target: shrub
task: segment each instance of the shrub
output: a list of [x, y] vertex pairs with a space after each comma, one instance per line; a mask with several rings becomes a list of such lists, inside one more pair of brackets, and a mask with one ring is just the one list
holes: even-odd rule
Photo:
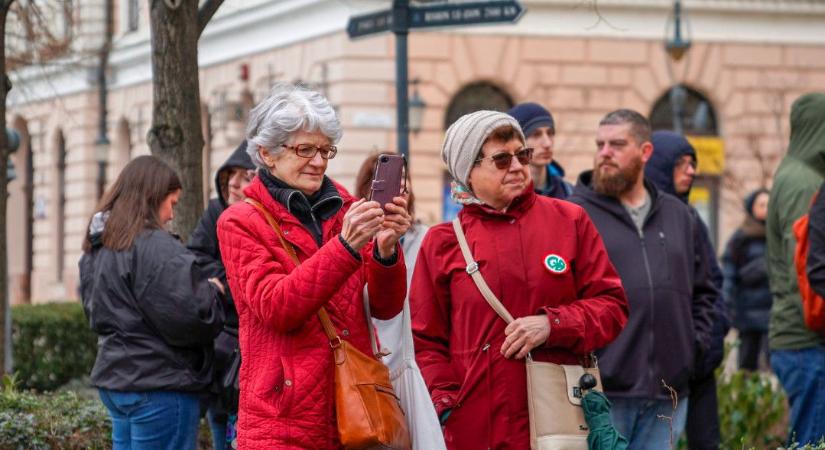
[[737, 371], [726, 378], [720, 376], [717, 387], [719, 406], [720, 427], [722, 438], [722, 448], [728, 449], [753, 448], [776, 448], [784, 445], [786, 430], [786, 419], [787, 410], [784, 392], [772, 379], [769, 374], [757, 372]]
[[81, 306], [78, 302], [35, 305], [20, 305], [12, 307], [12, 337], [14, 368], [22, 388], [42, 391], [53, 390], [72, 379], [88, 375], [93, 367], [97, 349], [96, 336], [90, 329]]
[[105, 407], [98, 401], [82, 399], [72, 392], [62, 392], [55, 394], [40, 394], [18, 390], [13, 377], [5, 376], [0, 394], [0, 449], [36, 450], [57, 449], [75, 450], [86, 449], [111, 449], [111, 434], [110, 421]]

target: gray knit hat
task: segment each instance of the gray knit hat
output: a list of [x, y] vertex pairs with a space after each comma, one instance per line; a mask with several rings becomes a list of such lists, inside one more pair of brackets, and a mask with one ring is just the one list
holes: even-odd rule
[[486, 110], [481, 110], [462, 116], [449, 127], [446, 133], [442, 148], [442, 157], [452, 177], [464, 187], [469, 189], [467, 185], [467, 181], [475, 160], [481, 151], [481, 147], [492, 132], [500, 127], [509, 125], [516, 129], [523, 142], [524, 136], [518, 121], [506, 113]]

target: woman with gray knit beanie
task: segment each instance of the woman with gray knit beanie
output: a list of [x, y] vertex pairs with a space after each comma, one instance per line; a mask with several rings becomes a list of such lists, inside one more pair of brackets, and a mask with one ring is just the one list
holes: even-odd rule
[[454, 181], [453, 198], [465, 205], [458, 218], [480, 272], [488, 286], [516, 320], [507, 325], [487, 303], [470, 276], [452, 224], [435, 225], [423, 240], [411, 286], [410, 297], [416, 356], [444, 430], [445, 440], [449, 449], [505, 448], [520, 449], [530, 448], [525, 358], [529, 352], [534, 360], [565, 364], [580, 364], [594, 350], [609, 344], [619, 333], [627, 321], [628, 307], [619, 276], [610, 262], [600, 236], [582, 208], [572, 203], [535, 195], [528, 165], [533, 150], [525, 147], [525, 139], [517, 121], [504, 112], [480, 111], [460, 117], [447, 131], [441, 154]]

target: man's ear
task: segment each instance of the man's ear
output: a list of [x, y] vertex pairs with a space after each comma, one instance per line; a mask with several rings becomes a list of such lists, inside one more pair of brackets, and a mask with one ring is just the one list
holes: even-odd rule
[[645, 163], [650, 159], [652, 155], [654, 150], [653, 145], [651, 142], [647, 141], [642, 144], [640, 148], [642, 151], [642, 161]]

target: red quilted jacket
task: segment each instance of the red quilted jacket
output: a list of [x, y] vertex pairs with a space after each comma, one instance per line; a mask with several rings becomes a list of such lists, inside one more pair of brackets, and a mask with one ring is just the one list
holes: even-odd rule
[[[458, 214], [470, 248], [483, 276], [493, 292], [515, 318], [546, 313], [552, 328], [547, 343], [531, 352], [534, 359], [562, 364], [579, 364], [583, 355], [609, 344], [620, 333], [628, 318], [628, 305], [621, 281], [609, 259], [601, 238], [583, 208], [568, 202], [538, 196], [529, 188], [514, 203], [506, 214], [477, 205], [467, 206]], [[487, 303], [466, 271], [466, 264], [450, 223], [433, 226], [422, 243], [411, 284], [410, 299], [416, 358], [439, 415], [448, 409], [453, 410], [445, 423], [444, 434], [447, 447], [454, 450], [505, 449], [521, 450], [530, 448], [525, 360], [505, 359], [500, 352], [505, 336], [505, 323]]]
[[406, 271], [401, 254], [394, 266], [384, 267], [372, 258], [373, 246], [368, 244], [361, 253], [362, 261], [356, 260], [337, 238], [341, 231], [343, 218], [354, 199], [340, 186], [336, 186], [344, 201], [343, 209], [323, 223], [323, 245], [319, 248], [309, 231], [284, 206], [273, 199], [257, 176], [245, 191], [247, 196], [262, 203], [281, 225], [286, 239], [293, 245], [302, 264], [297, 268], [281, 245], [277, 236], [259, 211], [247, 203], [234, 204], [221, 215], [217, 227], [221, 253], [226, 269], [227, 278], [239, 315], [239, 335], [242, 363], [240, 374], [240, 399], [238, 425], [238, 449], [339, 449], [335, 416], [333, 382], [333, 358], [329, 343], [316, 314], [320, 306], [325, 306], [339, 334], [360, 350], [369, 354], [370, 343], [363, 303], [363, 287], [368, 282], [371, 313], [376, 318], [389, 319], [401, 311], [406, 292]]

